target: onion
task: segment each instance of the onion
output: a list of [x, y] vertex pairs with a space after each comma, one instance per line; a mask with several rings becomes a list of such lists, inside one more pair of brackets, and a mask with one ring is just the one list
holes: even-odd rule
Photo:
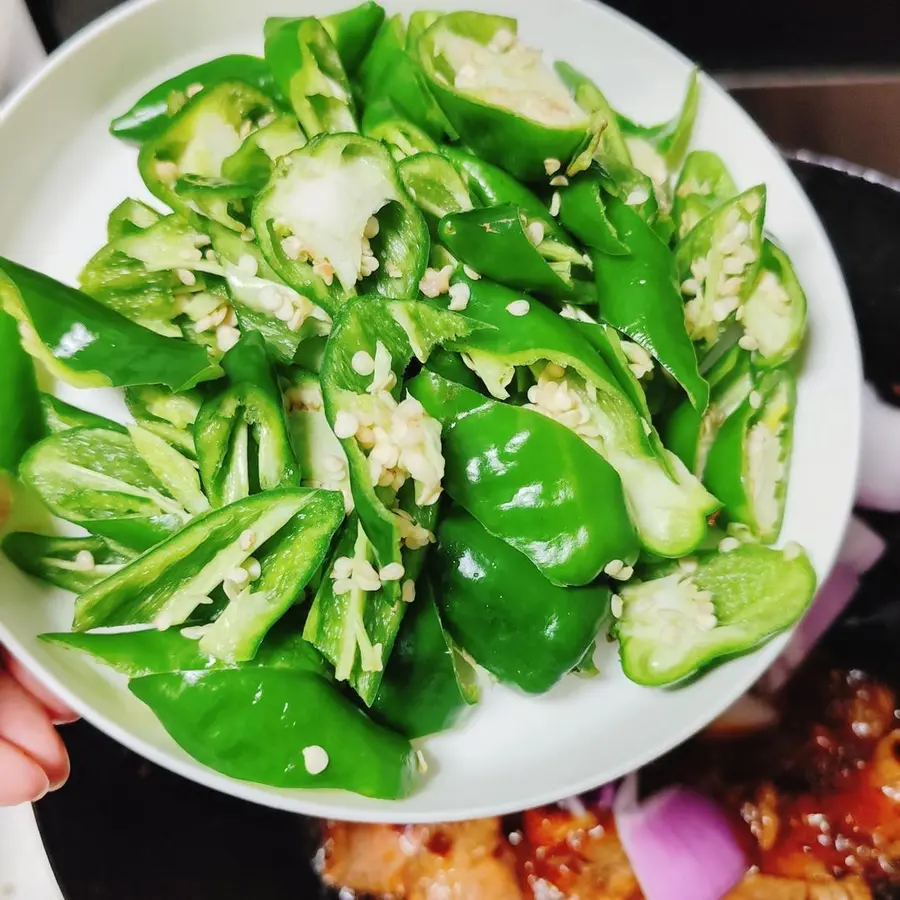
[[712, 800], [690, 789], [679, 787], [665, 789], [642, 803], [638, 802], [638, 777], [633, 774], [624, 780], [619, 788], [614, 805], [615, 820], [619, 836], [646, 900], [721, 900], [739, 883], [747, 871], [749, 862], [734, 827], [724, 811]]
[[887, 511], [900, 511], [900, 410], [883, 401], [870, 384], [865, 383], [863, 395], [863, 420], [860, 475], [857, 500], [860, 506]]

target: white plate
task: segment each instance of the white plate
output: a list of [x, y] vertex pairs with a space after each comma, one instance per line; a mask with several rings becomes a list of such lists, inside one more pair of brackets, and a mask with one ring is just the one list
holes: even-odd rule
[[[747, 689], [783, 648], [784, 637], [752, 655], [727, 664], [686, 688], [668, 691], [644, 689], [625, 681], [611, 646], [603, 647], [600, 677], [590, 681], [569, 678], [549, 694], [533, 699], [495, 686], [465, 725], [426, 743], [431, 765], [426, 783], [405, 802], [377, 802], [342, 793], [277, 790], [229, 780], [189, 759], [168, 737], [150, 712], [127, 692], [123, 681], [92, 666], [76, 654], [38, 644], [36, 634], [69, 628], [72, 598], [36, 585], [2, 560], [0, 566], [0, 636], [46, 683], [95, 725], [142, 755], [202, 784], [252, 801], [307, 814], [357, 820], [398, 821], [450, 820], [512, 811], [592, 788], [646, 763], [691, 736]], [[227, 52], [261, 52], [263, 19], [268, 15], [325, 14], [348, 5], [348, 0], [145, 0], [126, 6], [98, 21], [55, 55], [49, 66], [0, 112], [0, 253], [73, 283], [82, 264], [104, 241], [106, 213], [128, 194], [149, 198], [137, 174], [135, 150], [107, 136], [107, 123], [153, 85], [191, 65]], [[835, 559], [854, 494], [858, 452], [861, 370], [856, 331], [841, 273], [819, 221], [782, 159], [744, 112], [710, 78], [703, 78], [703, 96], [694, 145], [720, 152], [741, 188], [764, 180], [769, 190], [767, 226], [790, 253], [809, 296], [810, 335], [800, 386], [792, 478], [784, 535], [807, 546], [821, 580]], [[518, 17], [524, 39], [588, 72], [618, 108], [647, 123], [668, 118], [680, 103], [690, 64], [667, 45], [612, 10], [580, 0], [441, 0], [443, 9], [475, 7]], [[63, 390], [67, 398], [100, 412], [122, 411], [112, 392]], [[408, 12], [427, 5], [419, 0], [392, 0], [388, 10]]]

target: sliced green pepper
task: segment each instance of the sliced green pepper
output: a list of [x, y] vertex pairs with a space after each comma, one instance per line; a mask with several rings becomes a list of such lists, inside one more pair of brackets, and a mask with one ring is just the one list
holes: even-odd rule
[[758, 185], [721, 204], [691, 230], [677, 248], [676, 262], [681, 290], [686, 300], [684, 314], [688, 332], [693, 340], [706, 349], [715, 344], [746, 300], [756, 281], [761, 263], [766, 195], [765, 185]]
[[83, 526], [92, 532], [138, 550], [145, 550], [179, 530], [191, 517], [187, 509], [173, 497], [139, 452], [129, 435], [106, 429], [92, 428], [73, 428], [44, 439], [28, 452], [22, 461], [21, 474], [24, 481], [34, 488], [50, 510], [59, 517]]
[[[199, 176], [203, 178], [221, 178], [223, 162], [238, 151], [246, 138], [257, 129], [271, 123], [278, 112], [270, 97], [247, 84], [237, 81], [227, 81], [203, 91], [188, 101], [173, 118], [161, 134], [141, 147], [138, 164], [144, 183], [151, 192], [175, 211], [190, 219], [198, 214], [205, 217], [218, 210], [216, 218], [223, 218], [218, 202], [205, 210], [195, 199], [190, 203], [178, 193], [177, 182], [187, 176]], [[223, 224], [233, 227], [229, 208], [224, 216]]]
[[336, 48], [342, 64], [348, 75], [354, 75], [368, 52], [373, 41], [385, 18], [385, 11], [380, 5], [372, 0], [368, 0], [352, 8], [322, 18], [321, 23]]
[[[634, 209], [604, 191], [596, 174], [592, 172], [575, 179], [571, 186], [562, 191], [560, 218], [563, 224], [594, 250], [592, 256], [602, 318], [642, 347], [681, 384], [697, 409], [702, 410], [708, 402], [708, 386], [700, 375], [696, 355], [685, 327], [683, 306], [676, 287], [672, 257], [669, 250]], [[607, 221], [612, 225], [618, 238], [628, 249], [628, 255], [610, 255], [595, 235], [605, 233]]]
[[454, 137], [455, 133], [431, 93], [417, 58], [417, 44], [407, 47], [407, 33], [402, 14], [397, 14], [387, 19], [380, 28], [359, 70], [359, 87], [368, 116], [384, 118], [399, 116], [410, 121], [436, 140], [441, 140], [446, 135]]
[[415, 296], [427, 262], [429, 242], [427, 226], [421, 213], [405, 190], [389, 151], [382, 143], [356, 134], [320, 135], [307, 146], [286, 156], [276, 166], [271, 180], [258, 197], [253, 210], [254, 228], [268, 262], [293, 288], [334, 315], [347, 297], [358, 291], [370, 291], [393, 297]]
[[273, 18], [267, 20], [265, 27], [265, 55], [279, 88], [290, 101], [296, 115], [307, 136], [311, 137], [327, 132], [353, 132], [358, 130], [349, 81], [337, 49], [323, 23], [313, 16], [294, 19]]
[[259, 91], [276, 100], [280, 97], [267, 62], [257, 57], [245, 55], [228, 55], [194, 67], [160, 84], [147, 93], [126, 113], [114, 119], [110, 126], [110, 131], [115, 137], [140, 143], [157, 138], [165, 131], [171, 120], [191, 98], [224, 82], [243, 82], [254, 87]]
[[778, 538], [784, 514], [792, 442], [793, 418], [796, 401], [796, 387], [793, 374], [787, 369], [782, 368], [764, 374], [742, 402], [723, 423], [710, 449], [703, 475], [705, 483], [724, 504], [729, 519], [747, 526], [755, 537], [765, 542], [772, 542]]
[[440, 17], [421, 37], [418, 48], [420, 63], [437, 102], [463, 141], [480, 156], [526, 181], [545, 180], [549, 159], [571, 167], [592, 142], [595, 130], [589, 116], [574, 102], [560, 78], [542, 61], [540, 52], [517, 42], [515, 19], [473, 12], [456, 12]]
[[[460, 385], [451, 385], [434, 373], [426, 372], [417, 377], [409, 387], [427, 410], [444, 424], [443, 446], [446, 464], [445, 487], [449, 495], [493, 534], [524, 554], [551, 582], [564, 585], [583, 585], [592, 581], [613, 561], [631, 565], [637, 558], [640, 545], [628, 515], [621, 479], [611, 465], [601, 458], [572, 430], [536, 412], [492, 401]], [[550, 470], [545, 463], [550, 457], [555, 461]]]
[[328, 671], [324, 660], [302, 637], [292, 616], [288, 613], [266, 636], [253, 660], [241, 663], [223, 661], [201, 650], [196, 639], [187, 637], [175, 628], [163, 632], [153, 628], [124, 632], [92, 632], [43, 634], [38, 637], [46, 643], [87, 653], [98, 662], [132, 678], [155, 674], [250, 666], [308, 672], [327, 677]]
[[311, 337], [328, 334], [331, 318], [321, 307], [286, 284], [268, 263], [263, 253], [255, 243], [247, 242], [230, 230], [213, 224], [210, 229], [213, 244], [225, 277], [235, 314], [242, 331], [257, 331], [263, 336], [269, 349], [277, 360], [284, 363], [292, 363], [301, 343]]
[[144, 231], [162, 218], [162, 214], [143, 202], [132, 198], [127, 198], [110, 213], [107, 223], [107, 237], [109, 242]]
[[441, 521], [434, 560], [435, 578], [441, 589], [436, 593], [441, 619], [451, 636], [467, 654], [501, 681], [535, 694], [547, 691], [582, 660], [609, 615], [610, 591], [599, 584], [577, 588], [563, 588], [550, 584], [526, 558], [500, 539], [493, 536], [471, 517], [455, 509]]
[[40, 401], [47, 433], [54, 434], [77, 427], [104, 428], [126, 434], [127, 430], [124, 426], [103, 416], [80, 409], [50, 394], [40, 393]]
[[349, 790], [370, 797], [397, 799], [410, 793], [415, 779], [416, 756], [409, 742], [373, 722], [331, 683], [315, 675], [270, 668], [245, 668], [152, 675], [130, 681], [130, 690], [152, 709], [173, 739], [199, 762], [230, 777], [282, 788], [328, 788]]
[[579, 302], [576, 295], [586, 293], [572, 277], [572, 268], [585, 266], [582, 253], [570, 245], [544, 238], [543, 227], [539, 220], [529, 224], [526, 213], [511, 204], [447, 215], [440, 223], [437, 235], [454, 256], [485, 277], [514, 288], [536, 292], [561, 302]]
[[111, 544], [102, 538], [94, 536], [82, 537], [61, 537], [22, 532], [13, 532], [2, 541], [2, 550], [14, 565], [27, 574], [53, 585], [77, 593], [81, 593], [118, 571], [135, 558], [135, 554], [126, 548]]
[[179, 391], [218, 374], [203, 348], [178, 339], [163, 337], [132, 322], [88, 296], [53, 279], [0, 257], [0, 306], [19, 321], [25, 349], [43, 363], [53, 375], [77, 387], [121, 386], [159, 383]]
[[787, 255], [770, 240], [764, 240], [759, 275], [742, 308], [741, 324], [753, 350], [753, 364], [761, 369], [780, 366], [792, 358], [802, 344], [806, 322], [806, 296]]
[[710, 151], [697, 150], [688, 154], [675, 188], [672, 213], [674, 218], [679, 239], [683, 238], [704, 218], [717, 207], [738, 194], [738, 189], [723, 161], [718, 155]]
[[449, 214], [471, 210], [473, 206], [470, 194], [460, 175], [450, 161], [438, 153], [421, 152], [401, 160], [398, 164], [398, 171], [407, 191], [422, 211], [434, 231], [436, 231], [438, 221]]
[[0, 420], [3, 424], [3, 434], [0, 440], [0, 472], [16, 473], [21, 459], [27, 450], [44, 436], [45, 429], [41, 409], [35, 369], [33, 362], [20, 343], [19, 325], [14, 317], [0, 309], [0, 357], [3, 361], [3, 378], [0, 384]]
[[477, 687], [474, 669], [454, 647], [445, 634], [436, 609], [430, 581], [426, 578], [422, 583], [423, 593], [405, 616], [382, 684], [372, 709], [374, 716], [409, 739], [422, 737], [448, 729], [455, 723], [468, 705], [477, 701]]
[[229, 383], [207, 399], [200, 408], [194, 427], [200, 473], [206, 494], [214, 506], [224, 506], [257, 491], [267, 491], [300, 484], [300, 474], [289, 436], [279, 387], [261, 335], [257, 332], [248, 332], [223, 358], [222, 363]]
[[[468, 285], [470, 298], [462, 315], [492, 326], [446, 346], [462, 352], [496, 398], [505, 399], [517, 366], [535, 366], [536, 383], [528, 392], [529, 405], [570, 427], [614, 467], [622, 480], [630, 516], [644, 546], [662, 556], [677, 557], [689, 552], [701, 543], [706, 533], [706, 517], [720, 505], [674, 455], [662, 449], [651, 423], [643, 418], [602, 358], [584, 337], [564, 319], [539, 303], [525, 300], [519, 294], [483, 279], [475, 281], [457, 274], [452, 281]], [[547, 360], [553, 366], [536, 367]]]
[[799, 620], [815, 595], [816, 575], [802, 548], [794, 544], [781, 551], [747, 543], [729, 552], [702, 555], [688, 566], [676, 566], [642, 582], [630, 584], [621, 589], [621, 609], [615, 600], [613, 606], [619, 617], [613, 631], [619, 641], [623, 670], [628, 678], [642, 685], [659, 686], [675, 683], [717, 662], [753, 650]]
[[439, 151], [439, 147], [426, 132], [411, 122], [396, 117], [380, 118], [364, 115], [363, 120], [363, 132], [366, 136], [379, 140], [388, 145], [396, 162], [418, 153], [433, 153]]
[[196, 459], [196, 448], [193, 429], [203, 398], [198, 391], [176, 393], [154, 385], [127, 388], [125, 392], [126, 405], [138, 424], [143, 428], [161, 437], [191, 459]]
[[257, 189], [262, 188], [268, 180], [271, 174], [273, 162], [289, 153], [306, 145], [307, 139], [293, 115], [286, 114], [277, 116], [270, 124], [260, 127], [246, 138], [237, 151], [223, 161], [221, 168], [223, 178], [235, 183], [252, 185]]

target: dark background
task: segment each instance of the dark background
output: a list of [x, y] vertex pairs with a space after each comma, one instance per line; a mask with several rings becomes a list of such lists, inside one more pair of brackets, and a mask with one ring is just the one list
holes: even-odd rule
[[[900, 2], [896, 0], [856, 0], [837, 3], [832, 0], [759, 0], [732, 3], [710, 0], [609, 0], [609, 4], [657, 32], [708, 70], [717, 71], [763, 68], [784, 69], [835, 67], [891, 68], [900, 65]], [[27, 0], [46, 44], [51, 48], [99, 14], [117, 5], [116, 0]]]

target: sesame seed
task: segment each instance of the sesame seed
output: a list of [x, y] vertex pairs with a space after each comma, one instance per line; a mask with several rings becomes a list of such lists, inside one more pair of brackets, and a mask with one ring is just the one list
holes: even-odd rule
[[249, 254], [243, 254], [238, 261], [238, 268], [245, 274], [251, 277], [253, 277], [257, 275], [259, 267], [258, 260], [253, 256]]
[[783, 546], [782, 551], [785, 561], [791, 561], [800, 557], [803, 553], [803, 549], [801, 545], [794, 541], [789, 541]]
[[398, 581], [402, 579], [405, 573], [405, 570], [402, 564], [397, 562], [392, 562], [382, 568], [379, 572], [379, 577], [382, 582]]
[[613, 616], [617, 619], [621, 618], [624, 611], [624, 603], [622, 597], [614, 593], [611, 598], [611, 611]]
[[480, 280], [482, 276], [479, 273], [469, 266], [464, 264], [463, 267], [463, 271], [466, 276], [472, 280]]
[[762, 399], [761, 394], [755, 390], [750, 392], [748, 399], [750, 407], [753, 409], [759, 409], [762, 404]]
[[416, 590], [415, 582], [411, 579], [403, 582], [401, 597], [402, 601], [406, 603], [411, 603], [415, 600]]
[[320, 745], [311, 745], [304, 748], [302, 752], [304, 761], [304, 765], [308, 773], [312, 775], [317, 775], [322, 773], [329, 765], [329, 757], [326, 751]]
[[528, 300], [524, 299], [521, 299], [510, 302], [506, 307], [508, 313], [516, 317], [522, 317], [528, 314], [530, 310], [530, 304]]
[[256, 543], [256, 535], [252, 530], [248, 529], [241, 533], [239, 540], [239, 546], [241, 550], [250, 551]]
[[229, 325], [220, 325], [216, 330], [216, 342], [220, 351], [226, 352], [236, 345], [240, 339], [242, 333], [236, 328]]
[[649, 192], [646, 186], [641, 185], [631, 190], [627, 196], [625, 201], [626, 205], [631, 206], [640, 205], [646, 202], [649, 198]]
[[257, 559], [250, 557], [244, 562], [243, 567], [248, 573], [249, 581], [257, 580], [261, 574], [261, 565]]
[[195, 274], [191, 271], [187, 269], [176, 269], [176, 275], [181, 283], [187, 286], [194, 286], [197, 281]]
[[526, 233], [531, 243], [535, 246], [541, 244], [544, 238], [545, 230], [543, 223], [538, 220], [529, 223], [526, 228]]
[[209, 262], [218, 263], [218, 255], [214, 249], [210, 248], [204, 254], [204, 258]]
[[560, 170], [562, 164], [560, 160], [555, 158], [548, 158], [544, 160], [544, 166], [546, 174], [550, 177]]
[[726, 537], [719, 542], [718, 547], [719, 552], [724, 553], [728, 553], [739, 548], [741, 545], [741, 541], [733, 537]]
[[331, 577], [334, 579], [340, 579], [352, 577], [353, 567], [353, 560], [349, 557], [340, 557], [335, 560], [332, 568]]
[[379, 234], [380, 226], [377, 218], [373, 214], [367, 221], [363, 233], [364, 238], [369, 239], [373, 238]]
[[80, 550], [76, 556], [74, 562], [75, 568], [80, 571], [91, 571], [95, 566], [95, 560], [92, 553], [86, 550]]
[[229, 571], [229, 572], [226, 576], [226, 580], [232, 582], [238, 586], [247, 584], [250, 580], [250, 576], [247, 569], [243, 567], [238, 567]]
[[449, 288], [449, 294], [450, 298], [449, 309], [452, 311], [461, 311], [466, 308], [470, 299], [471, 293], [469, 285], [463, 282], [460, 282], [453, 285]]
[[757, 339], [749, 334], [745, 334], [738, 340], [738, 345], [743, 349], [750, 351], [758, 350], [759, 345]]
[[680, 569], [687, 574], [692, 574], [698, 570], [698, 563], [696, 559], [691, 557], [686, 557], [678, 560], [678, 564]]
[[634, 574], [634, 570], [632, 566], [624, 566], [620, 573], [619, 572], [618, 580], [625, 581], [629, 580]]
[[371, 354], [364, 350], [355, 352], [352, 358], [351, 365], [354, 371], [361, 376], [369, 376], [375, 371], [375, 361]]
[[613, 559], [604, 568], [604, 572], [611, 577], [617, 577], [620, 571], [624, 568], [625, 564], [621, 559]]
[[699, 294], [701, 290], [701, 286], [697, 280], [693, 278], [684, 281], [681, 286], [682, 292], [687, 295], [692, 296]]
[[569, 185], [569, 179], [564, 175], [557, 175], [550, 180], [550, 185], [556, 187]]
[[281, 240], [280, 244], [284, 254], [290, 259], [298, 261], [303, 251], [303, 245], [301, 240], [295, 235], [291, 235]]
[[342, 410], [337, 413], [334, 425], [334, 433], [340, 439], [348, 439], [354, 437], [359, 430], [360, 424], [356, 416], [346, 410]]
[[561, 197], [559, 192], [555, 191], [552, 196], [549, 208], [550, 215], [555, 217], [559, 215], [561, 204]]

